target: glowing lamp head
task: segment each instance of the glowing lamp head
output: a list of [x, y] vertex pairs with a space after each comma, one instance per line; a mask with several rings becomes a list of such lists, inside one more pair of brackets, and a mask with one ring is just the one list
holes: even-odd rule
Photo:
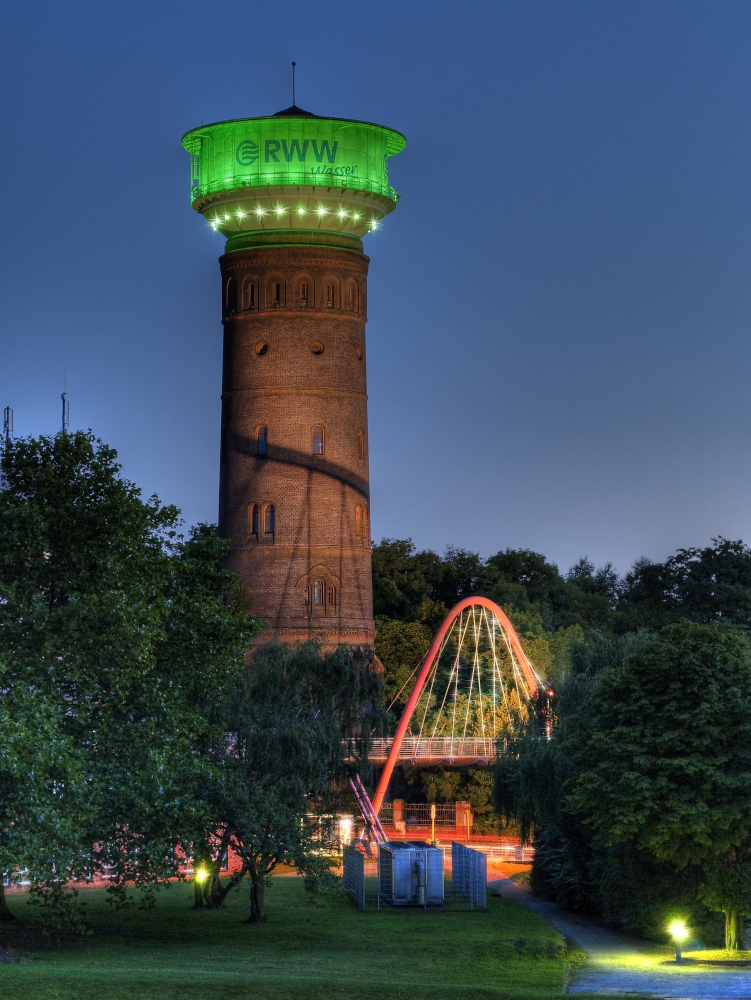
[[208, 876], [208, 872], [202, 868], [195, 871], [195, 879], [200, 883], [204, 882]]
[[678, 942], [685, 940], [688, 935], [688, 930], [684, 921], [676, 920], [671, 922], [668, 928], [670, 934], [673, 939]]
[[340, 830], [340, 840], [347, 845], [351, 840], [352, 836], [352, 830], [353, 822], [351, 817], [347, 816], [341, 817], [339, 822]]

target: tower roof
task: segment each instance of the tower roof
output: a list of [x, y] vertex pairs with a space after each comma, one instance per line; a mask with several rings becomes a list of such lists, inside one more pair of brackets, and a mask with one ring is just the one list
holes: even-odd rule
[[316, 118], [320, 117], [293, 104], [293, 105], [286, 109], [275, 113], [272, 117], [276, 118], [283, 117], [308, 118]]

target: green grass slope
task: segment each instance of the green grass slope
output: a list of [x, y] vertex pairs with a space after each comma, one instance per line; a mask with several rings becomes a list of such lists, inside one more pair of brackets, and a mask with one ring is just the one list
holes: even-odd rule
[[[155, 910], [113, 911], [100, 889], [81, 892], [93, 935], [48, 948], [16, 953], [19, 960], [0, 965], [0, 997], [4, 1000], [147, 1000], [234, 1000], [245, 997], [255, 1000], [384, 1000], [468, 1000], [472, 998], [560, 998], [566, 970], [560, 935], [532, 913], [509, 901], [491, 896], [488, 912], [449, 910], [386, 910], [359, 913], [346, 898], [326, 898], [313, 905], [307, 902], [299, 878], [274, 878], [267, 893], [268, 924], [251, 926], [244, 922], [247, 912], [247, 886], [229, 896], [227, 909], [217, 911], [193, 910], [191, 887], [177, 884], [159, 893]], [[25, 923], [38, 919], [23, 897], [14, 897], [10, 904]], [[0, 924], [0, 947], [6, 933]]]

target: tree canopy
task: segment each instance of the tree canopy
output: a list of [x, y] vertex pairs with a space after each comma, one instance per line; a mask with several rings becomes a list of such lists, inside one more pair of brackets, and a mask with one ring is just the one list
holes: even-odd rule
[[215, 737], [218, 708], [238, 685], [255, 622], [236, 604], [234, 578], [217, 567], [226, 546], [210, 529], [198, 528], [187, 540], [180, 535], [178, 512], [154, 498], [144, 501], [136, 487], [122, 477], [115, 452], [87, 433], [6, 442], [2, 452], [0, 498], [0, 709], [0, 869], [28, 868], [33, 881], [45, 884], [83, 877], [106, 868], [114, 885], [128, 881], [146, 883], [175, 871], [179, 849], [194, 840], [207, 823], [207, 802], [200, 796], [208, 762], [203, 751]]
[[629, 843], [680, 870], [692, 866], [699, 871], [704, 898], [727, 913], [728, 947], [740, 947], [740, 915], [751, 907], [751, 868], [746, 860], [751, 848], [751, 695], [751, 649], [744, 635], [716, 626], [683, 622], [668, 626], [614, 669], [602, 671], [581, 711], [576, 735], [569, 746], [575, 774], [569, 779], [566, 809], [592, 827], [606, 845]]
[[[213, 750], [214, 772], [208, 791], [213, 821], [204, 842], [213, 884], [205, 902], [218, 906], [226, 893], [247, 873], [250, 879], [250, 923], [266, 920], [264, 887], [268, 876], [283, 862], [310, 876], [328, 869], [329, 863], [320, 851], [331, 844], [316, 841], [315, 816], [342, 804], [347, 774], [366, 767], [370, 730], [378, 727], [381, 684], [364, 651], [343, 647], [326, 653], [313, 641], [293, 649], [273, 642], [260, 648], [254, 655], [237, 696], [226, 707], [224, 728], [229, 739], [217, 739]], [[240, 868], [223, 886], [219, 881], [219, 859], [226, 848], [231, 847], [240, 859]]]

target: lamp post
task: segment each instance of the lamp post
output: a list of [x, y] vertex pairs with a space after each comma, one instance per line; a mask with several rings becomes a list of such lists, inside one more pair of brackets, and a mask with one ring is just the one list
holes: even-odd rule
[[436, 806], [433, 802], [430, 809], [431, 821], [431, 840], [430, 842], [432, 846], [436, 846], [435, 832]]
[[675, 943], [676, 957], [676, 963], [680, 965], [682, 958], [681, 945], [688, 935], [688, 931], [684, 922], [677, 919], [670, 924], [668, 930]]

